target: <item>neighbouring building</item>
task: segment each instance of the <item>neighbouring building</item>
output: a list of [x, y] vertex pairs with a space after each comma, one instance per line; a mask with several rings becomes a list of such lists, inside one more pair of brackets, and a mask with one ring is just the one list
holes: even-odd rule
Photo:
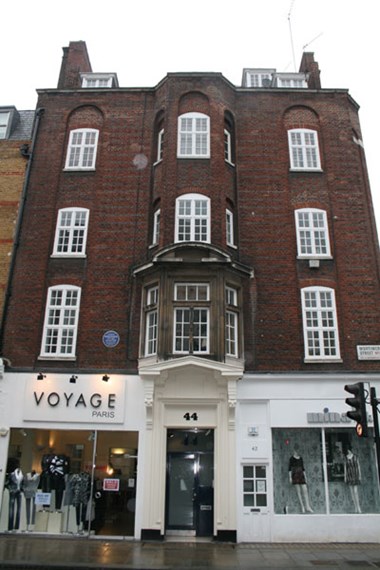
[[298, 73], [281, 73], [273, 69], [243, 69], [242, 87], [233, 86], [221, 73], [169, 73], [155, 88], [121, 88], [115, 73], [93, 73], [84, 42], [72, 42], [64, 51], [57, 89], [38, 89], [39, 122], [4, 327], [1, 353], [7, 365], [0, 386], [0, 484], [4, 489], [0, 519], [0, 531], [29, 529], [36, 533], [129, 537], [162, 540], [169, 536], [201, 536], [223, 541], [378, 541], [380, 499], [373, 438], [358, 438], [346, 412], [344, 384], [360, 382], [380, 389], [380, 307], [379, 250], [356, 102], [346, 89], [321, 89], [319, 68], [312, 53], [304, 52]]
[[0, 107], [0, 233], [0, 317], [1, 319], [11, 262], [20, 201], [22, 205], [24, 184], [30, 149], [34, 116], [35, 112], [31, 110], [18, 111], [13, 105], [6, 107]]

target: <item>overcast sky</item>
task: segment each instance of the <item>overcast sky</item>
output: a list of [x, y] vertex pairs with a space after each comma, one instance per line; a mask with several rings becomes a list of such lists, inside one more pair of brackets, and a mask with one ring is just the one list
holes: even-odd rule
[[36, 88], [56, 88], [62, 56], [62, 48], [72, 41], [82, 40], [86, 42], [93, 71], [117, 73], [120, 87], [155, 86], [168, 72], [187, 71], [219, 71], [235, 85], [240, 85], [243, 67], [271, 67], [281, 71], [297, 71], [303, 50], [313, 51], [320, 67], [322, 88], [347, 88], [360, 106], [360, 117], [373, 198], [380, 233], [380, 170], [375, 162], [379, 160], [378, 144], [380, 123], [378, 108], [379, 62], [379, 0], [229, 0], [133, 0], [66, 0], [62, 3], [51, 0], [19, 1], [15, 3], [5, 2], [1, 9], [2, 21], [0, 37], [0, 105], [14, 105], [19, 109], [34, 109], [37, 101]]

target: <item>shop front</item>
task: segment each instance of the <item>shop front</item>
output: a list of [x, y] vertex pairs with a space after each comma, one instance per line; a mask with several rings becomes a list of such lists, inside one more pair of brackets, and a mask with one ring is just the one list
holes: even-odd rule
[[[358, 438], [353, 421], [347, 419], [344, 386], [349, 380], [341, 376], [306, 376], [293, 378], [273, 375], [264, 377], [245, 377], [238, 387], [237, 431], [238, 445], [237, 499], [238, 509], [238, 542], [262, 541], [269, 542], [379, 542], [377, 530], [380, 520], [379, 482], [371, 416], [368, 405], [370, 433], [368, 438]], [[379, 380], [377, 376], [367, 380], [374, 387]], [[363, 381], [363, 377], [355, 378], [351, 376], [348, 383]]]
[[26, 532], [69, 535], [135, 537], [138, 532], [138, 506], [139, 502], [137, 468], [142, 439], [141, 428], [144, 413], [141, 382], [137, 376], [69, 375], [40, 374], [36, 375], [8, 374], [2, 382], [2, 405], [0, 449], [2, 470], [1, 477], [2, 498], [0, 516], [0, 532]]

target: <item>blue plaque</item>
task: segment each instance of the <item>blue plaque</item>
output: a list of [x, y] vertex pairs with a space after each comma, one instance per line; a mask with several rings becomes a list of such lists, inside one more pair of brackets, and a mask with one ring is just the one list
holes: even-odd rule
[[109, 348], [112, 348], [118, 345], [120, 341], [120, 338], [119, 334], [115, 331], [110, 330], [110, 331], [105, 332], [102, 339], [104, 345]]

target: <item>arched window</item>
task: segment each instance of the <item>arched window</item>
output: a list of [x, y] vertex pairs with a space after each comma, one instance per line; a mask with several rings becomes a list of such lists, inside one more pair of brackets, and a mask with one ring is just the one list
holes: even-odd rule
[[61, 358], [75, 356], [76, 342], [81, 290], [79, 287], [71, 285], [58, 285], [60, 286], [49, 287], [45, 314], [45, 318], [41, 350], [41, 356]]
[[180, 158], [210, 158], [210, 119], [206, 114], [193, 112], [180, 115], [178, 118], [178, 143], [177, 156]]
[[185, 242], [190, 241], [210, 243], [210, 199], [200, 194], [185, 194], [176, 199], [176, 219], [175, 242]]
[[336, 360], [340, 358], [338, 330], [335, 299], [335, 292], [332, 288], [313, 286], [304, 288], [301, 291], [303, 318], [304, 339], [305, 353], [305, 361], [326, 360]]

